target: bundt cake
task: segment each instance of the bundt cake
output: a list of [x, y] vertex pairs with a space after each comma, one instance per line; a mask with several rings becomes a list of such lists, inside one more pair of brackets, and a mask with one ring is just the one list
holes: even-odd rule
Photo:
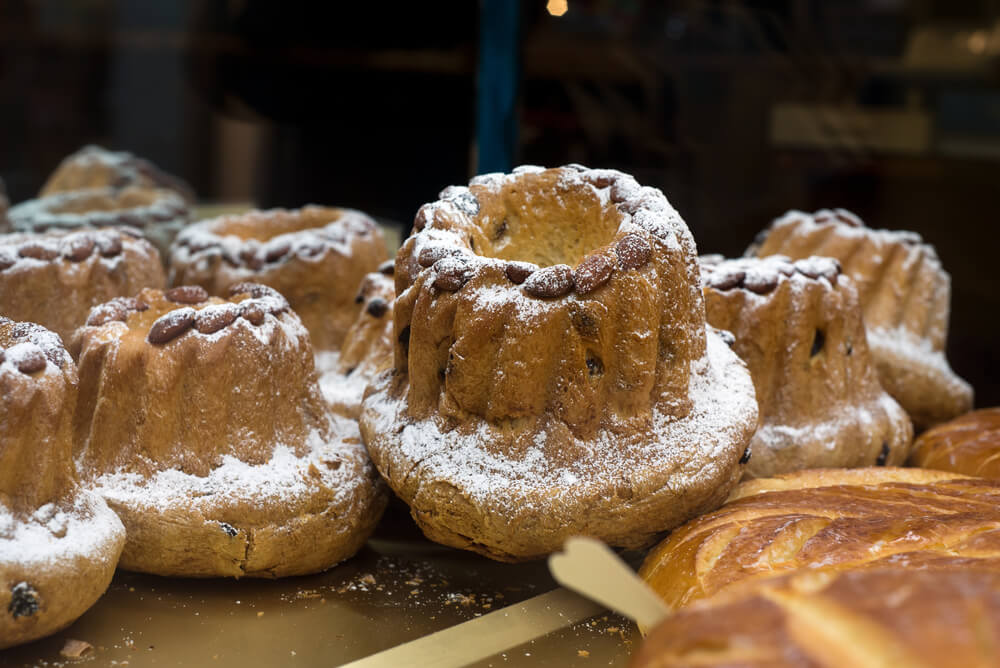
[[116, 297], [131, 296], [144, 287], [164, 288], [166, 279], [159, 255], [154, 247], [137, 233], [127, 228], [101, 228], [75, 231], [53, 231], [45, 233], [0, 235], [0, 314], [14, 319], [38, 323], [52, 330], [68, 342], [75, 329], [84, 323], [92, 307]]
[[930, 429], [919, 437], [915, 443], [909, 463], [914, 466], [931, 469], [957, 472], [968, 475], [1000, 479], [1000, 408], [990, 408], [971, 412]]
[[733, 668], [772, 668], [889, 666], [935, 668], [1000, 666], [1000, 560], [979, 560], [974, 566], [961, 559], [944, 559], [932, 570], [914, 570], [905, 566], [888, 566], [878, 569], [832, 573], [795, 573], [772, 580], [762, 587], [743, 587], [676, 612], [656, 627], [629, 663], [632, 668]]
[[136, 229], [156, 246], [165, 261], [175, 234], [189, 221], [188, 207], [182, 197], [170, 190], [131, 186], [122, 189], [104, 188], [62, 192], [22, 203], [11, 208], [8, 213], [9, 222], [15, 231], [33, 233], [55, 230], [71, 230], [83, 227], [128, 226]]
[[370, 273], [363, 279], [356, 297], [362, 308], [356, 320], [347, 333], [337, 357], [337, 365], [320, 376], [320, 387], [331, 408], [341, 414], [357, 419], [359, 415], [364, 391], [377, 374], [392, 366], [394, 349], [392, 312], [394, 301], [393, 261], [389, 260], [381, 265], [379, 271]]
[[93, 309], [87, 323], [74, 336], [82, 383], [75, 425], [80, 450], [79, 472], [104, 496], [126, 525], [127, 540], [121, 563], [127, 569], [163, 575], [276, 577], [321, 571], [353, 555], [364, 543], [385, 507], [385, 495], [352, 421], [334, 416], [326, 409], [319, 391], [308, 334], [283, 297], [271, 288], [254, 284], [234, 285], [231, 299], [210, 298], [200, 286], [180, 286], [167, 291], [143, 290], [135, 298], [114, 300]]
[[934, 249], [915, 233], [870, 229], [855, 215], [842, 209], [824, 210], [811, 215], [793, 210], [775, 221], [748, 250], [748, 254], [766, 256], [778, 254], [799, 260], [816, 254], [836, 258], [857, 287], [866, 325], [868, 342], [883, 386], [909, 413], [916, 427], [926, 428], [972, 409], [973, 389], [950, 369], [945, 356], [950, 300], [950, 277], [943, 269]]
[[95, 145], [87, 145], [65, 158], [47, 180], [38, 197], [45, 197], [57, 193], [98, 188], [112, 188], [119, 189], [133, 186], [173, 190], [191, 204], [196, 198], [190, 186], [180, 179], [164, 172], [149, 161], [127, 152], [114, 152]]
[[99, 496], [78, 487], [73, 462], [73, 411], [78, 389], [77, 370], [57, 335], [37, 325], [0, 318], [0, 649], [46, 636], [68, 625], [89, 609], [108, 587], [125, 540], [125, 532], [119, 519]]
[[742, 482], [723, 507], [683, 525], [649, 553], [638, 574], [674, 609], [744, 582], [755, 582], [800, 569], [848, 570], [904, 562], [913, 566], [944, 557], [976, 559], [1000, 559], [1000, 481], [967, 477], [948, 472], [892, 467], [853, 469], [819, 469]]
[[[191, 284], [203, 286], [210, 294], [223, 295], [233, 285], [250, 280], [273, 287], [285, 296], [308, 330], [316, 352], [338, 351], [361, 306], [355, 300], [357, 287], [366, 274], [375, 270], [388, 257], [385, 242], [375, 222], [362, 212], [346, 209], [308, 206], [298, 210], [277, 209], [225, 216], [192, 225], [179, 236], [173, 248], [170, 277], [172, 285]], [[321, 354], [320, 361], [336, 369], [336, 360]], [[321, 364], [320, 372], [328, 370]]]
[[734, 334], [733, 349], [748, 366], [755, 385], [761, 424], [751, 443], [751, 457], [745, 476], [764, 477], [805, 468], [903, 464], [912, 442], [912, 425], [905, 411], [881, 388], [869, 351], [854, 283], [841, 273], [836, 259], [813, 257], [793, 262], [780, 256], [701, 262], [708, 324]]
[[469, 187], [449, 187], [417, 213], [414, 234], [403, 244], [395, 262], [394, 361], [392, 370], [379, 374], [366, 393], [360, 420], [363, 437], [376, 465], [430, 539], [502, 560], [534, 559], [558, 549], [569, 535], [591, 535], [617, 546], [641, 548], [672, 527], [719, 504], [743, 473], [741, 462], [757, 422], [757, 406], [747, 369], [715, 331], [706, 327], [695, 246], [686, 226], [661, 192], [617, 171], [571, 167], [550, 169], [523, 166], [510, 175], [492, 174], [474, 178]]

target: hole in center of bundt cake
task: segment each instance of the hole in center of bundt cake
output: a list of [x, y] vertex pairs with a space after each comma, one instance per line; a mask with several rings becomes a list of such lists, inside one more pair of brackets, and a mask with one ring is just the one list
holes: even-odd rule
[[336, 209], [312, 206], [296, 211], [269, 211], [259, 215], [247, 214], [227, 219], [216, 232], [223, 236], [235, 236], [245, 240], [267, 241], [277, 236], [311, 229], [324, 227], [340, 217], [340, 211]]
[[470, 246], [479, 255], [511, 261], [529, 262], [542, 267], [564, 264], [574, 267], [595, 250], [613, 243], [622, 220], [622, 215], [610, 201], [585, 182], [568, 182], [551, 173], [526, 175], [505, 185], [499, 192], [479, 194], [480, 210]]

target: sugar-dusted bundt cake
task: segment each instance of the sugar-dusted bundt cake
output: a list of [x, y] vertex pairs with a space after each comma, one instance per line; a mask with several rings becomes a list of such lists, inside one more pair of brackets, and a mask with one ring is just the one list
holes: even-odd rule
[[34, 233], [56, 230], [72, 230], [83, 227], [133, 227], [156, 246], [165, 261], [170, 244], [176, 234], [189, 221], [189, 210], [183, 198], [172, 190], [130, 186], [122, 189], [102, 188], [61, 192], [37, 199], [26, 201], [11, 208], [7, 214], [14, 231]]
[[316, 351], [337, 351], [360, 310], [360, 305], [355, 302], [357, 288], [365, 274], [374, 271], [388, 257], [385, 242], [375, 222], [361, 211], [307, 205], [299, 210], [275, 209], [221, 217], [192, 225], [179, 236], [173, 248], [170, 278], [174, 285], [199, 284], [212, 294], [223, 295], [233, 285], [249, 280], [273, 287], [285, 296], [308, 330]]
[[793, 262], [778, 255], [763, 259], [703, 260], [702, 269], [707, 320], [713, 326], [733, 333], [733, 349], [747, 364], [754, 381], [760, 412], [760, 427], [751, 442], [751, 458], [746, 471], [747, 477], [765, 477], [804, 468], [900, 465], [906, 460], [912, 441], [912, 425], [906, 413], [881, 387], [868, 347], [854, 283], [842, 274], [836, 259], [813, 257]]
[[1000, 408], [995, 407], [971, 412], [935, 427], [922, 434], [915, 442], [909, 463], [914, 466], [931, 469], [957, 472], [962, 474], [992, 478], [1000, 478]]
[[769, 668], [906, 666], [924, 668], [982, 667], [1000, 665], [1000, 560], [980, 560], [972, 565], [961, 559], [945, 559], [932, 570], [916, 570], [899, 564], [868, 570], [833, 573], [798, 572], [777, 578], [762, 587], [743, 587], [676, 612], [657, 626], [629, 662], [632, 668]]
[[98, 188], [114, 188], [118, 189], [134, 186], [146, 188], [161, 188], [175, 191], [191, 204], [196, 200], [192, 188], [179, 178], [164, 172], [149, 161], [127, 152], [110, 151], [96, 145], [87, 145], [65, 158], [47, 180], [38, 197], [45, 197], [57, 193]]
[[793, 210], [775, 221], [747, 252], [759, 256], [781, 254], [797, 260], [816, 255], [834, 257], [856, 284], [864, 315], [869, 345], [883, 386], [907, 410], [917, 428], [924, 428], [972, 409], [973, 389], [952, 371], [945, 356], [950, 300], [950, 276], [944, 271], [933, 247], [911, 232], [877, 230], [866, 227], [858, 217], [842, 209], [820, 211], [812, 215]]
[[502, 560], [532, 559], [557, 550], [568, 535], [592, 535], [617, 546], [642, 547], [675, 525], [720, 503], [742, 474], [741, 462], [758, 419], [752, 383], [745, 367], [714, 330], [706, 328], [695, 247], [687, 227], [659, 190], [640, 187], [632, 177], [610, 170], [520, 168], [510, 175], [477, 176], [468, 187], [447, 187], [439, 201], [422, 207], [415, 218], [415, 232], [396, 255], [393, 370], [379, 375], [367, 391], [360, 422], [364, 440], [378, 468], [431, 539]]
[[85, 612], [107, 590], [126, 537], [120, 520], [99, 496], [79, 488], [74, 471], [72, 421], [78, 386], [76, 369], [58, 336], [37, 325], [0, 318], [0, 649], [39, 638], [64, 628]]
[[355, 300], [363, 306], [357, 318], [348, 331], [336, 359], [336, 366], [328, 370], [320, 376], [320, 386], [326, 400], [336, 412], [356, 419], [359, 415], [364, 391], [377, 374], [392, 366], [394, 349], [392, 312], [395, 298], [393, 274], [394, 263], [390, 260], [382, 264], [379, 271], [368, 274], [362, 281]]
[[761, 582], [772, 577], [801, 569], [839, 571], [903, 563], [915, 568], [940, 558], [1000, 559], [1000, 481], [966, 477], [956, 473], [918, 469], [888, 467], [855, 469], [819, 469], [748, 481], [738, 486], [725, 505], [680, 527], [649, 553], [638, 574], [674, 609], [745, 582]]
[[69, 232], [57, 230], [45, 233], [0, 235], [0, 313], [13, 319], [38, 323], [54, 331], [68, 342], [75, 329], [84, 323], [92, 307], [116, 297], [131, 296], [145, 287], [164, 288], [166, 279], [159, 254], [151, 244], [129, 228], [100, 228]]
[[330, 415], [319, 393], [308, 334], [281, 295], [264, 285], [234, 285], [232, 299], [210, 298], [200, 286], [141, 291], [136, 298], [115, 300], [94, 308], [87, 323], [75, 335], [82, 384], [75, 425], [79, 444], [78, 470], [121, 516], [129, 535], [121, 563], [127, 569], [164, 575], [273, 577], [317, 572], [353, 555], [365, 542], [385, 506], [385, 495], [352, 421]]

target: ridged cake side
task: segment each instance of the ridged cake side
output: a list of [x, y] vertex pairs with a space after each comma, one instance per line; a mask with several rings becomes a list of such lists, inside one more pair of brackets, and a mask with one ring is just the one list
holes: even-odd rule
[[81, 376], [81, 396], [76, 423], [76, 440], [84, 449], [81, 467], [92, 475], [124, 469], [144, 474], [174, 468], [195, 475], [206, 475], [222, 456], [231, 455], [251, 464], [267, 461], [278, 444], [286, 444], [300, 456], [312, 430], [327, 438], [330, 428], [317, 387], [308, 334], [280, 296], [257, 298], [239, 294], [234, 302], [206, 298], [192, 305], [184, 296], [144, 289], [135, 300], [110, 303], [125, 305], [122, 319], [104, 315], [107, 305], [93, 311], [89, 323], [77, 332], [75, 344]]
[[79, 488], [74, 471], [72, 436], [72, 414], [77, 395], [77, 370], [57, 335], [37, 325], [0, 319], [0, 649], [37, 639], [66, 627], [93, 605], [108, 587], [125, 540], [123, 525], [99, 496]]
[[81, 473], [120, 515], [128, 531], [122, 567], [162, 575], [191, 577], [220, 576], [280, 577], [321, 571], [354, 554], [368, 538], [387, 501], [354, 423], [331, 415], [320, 396], [308, 333], [280, 293], [259, 284], [234, 285], [229, 301], [209, 297], [201, 286], [181, 286], [165, 292], [146, 290], [133, 299], [119, 299], [97, 307], [75, 337], [80, 360], [81, 394], [75, 427], [83, 450], [77, 459]]
[[200, 285], [214, 295], [224, 295], [231, 286], [248, 280], [273, 287], [284, 295], [309, 331], [316, 350], [337, 350], [360, 309], [354, 301], [356, 288], [367, 273], [374, 271], [388, 257], [385, 241], [375, 221], [360, 211], [306, 205], [300, 210], [275, 209], [222, 217], [190, 225], [179, 235], [172, 249], [170, 279], [173, 285]]
[[751, 443], [751, 459], [746, 470], [749, 477], [764, 477], [805, 468], [903, 464], [912, 442], [912, 426], [906, 413], [881, 387], [869, 350], [854, 283], [841, 273], [836, 260], [815, 257], [792, 262], [778, 255], [762, 259], [745, 259], [703, 264], [707, 318], [711, 325], [734, 333], [733, 350], [747, 363], [756, 388], [761, 424]]
[[52, 332], [32, 323], [15, 322], [0, 317], [0, 499], [10, 510], [21, 511], [37, 508], [47, 502], [58, 500], [75, 488], [72, 459], [72, 412], [76, 397], [78, 381], [76, 369], [58, 337]]
[[112, 298], [133, 295], [143, 288], [164, 288], [166, 280], [160, 257], [155, 247], [144, 239], [115, 228], [102, 228], [65, 233], [57, 231], [39, 234], [13, 234], [0, 237], [0, 313], [13, 319], [38, 323], [52, 330], [68, 343], [74, 331], [84, 323], [91, 308]]
[[951, 292], [950, 277], [944, 270], [934, 248], [912, 232], [870, 229], [850, 212], [838, 209], [808, 214], [794, 210], [776, 220], [757, 244], [748, 251], [761, 257], [778, 254], [798, 259], [816, 255], [834, 257], [856, 284], [868, 334], [868, 341], [877, 364], [882, 385], [908, 411], [917, 427], [929, 426], [971, 409], [973, 389], [952, 371], [944, 355], [947, 334]]
[[332, 409], [340, 414], [356, 419], [360, 413], [361, 403], [366, 387], [376, 375], [392, 366], [394, 349], [393, 336], [394, 281], [391, 276], [393, 264], [390, 260], [384, 264], [379, 272], [373, 272], [365, 276], [360, 285], [355, 299], [362, 307], [358, 317], [347, 333], [332, 368], [322, 370], [319, 362], [321, 391]]
[[590, 535], [616, 546], [642, 548], [683, 520], [717, 506], [743, 473], [742, 458], [758, 420], [752, 382], [744, 364], [706, 324], [695, 247], [686, 226], [658, 189], [642, 187], [621, 172], [571, 167], [547, 170], [531, 166], [473, 179], [468, 187], [445, 188], [439, 201], [422, 207], [415, 218], [416, 232], [397, 254], [393, 368], [375, 377], [366, 393], [359, 422], [364, 442], [376, 466], [430, 539], [506, 561], [538, 558], [559, 549], [569, 535]]
[[618, 172], [561, 168], [479, 177], [467, 188], [448, 188], [439, 202], [423, 207], [416, 217], [418, 232], [404, 243], [396, 260], [395, 368], [409, 376], [409, 412], [416, 418], [435, 412], [458, 421], [470, 413], [491, 422], [508, 421], [519, 426], [549, 414], [566, 424], [575, 436], [585, 438], [601, 428], [624, 431], [648, 424], [654, 403], [665, 414], [683, 418], [691, 408], [687, 394], [691, 362], [705, 355], [704, 305], [697, 284], [698, 271], [691, 234], [659, 191], [641, 187], [631, 178]]

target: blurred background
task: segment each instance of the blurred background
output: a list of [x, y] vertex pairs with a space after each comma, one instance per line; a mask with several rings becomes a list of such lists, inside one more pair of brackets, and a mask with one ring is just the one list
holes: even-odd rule
[[419, 2], [317, 3], [264, 0], [183, 0], [167, 3], [120, 0], [0, 0], [0, 171], [14, 203], [32, 197], [61, 158], [88, 142], [131, 151], [188, 180], [206, 202], [244, 202], [266, 207], [322, 203], [361, 208], [406, 232], [417, 208], [446, 185], [465, 182], [476, 172], [506, 170], [516, 164], [560, 165], [569, 162], [620, 169], [664, 191], [690, 225], [701, 251], [740, 255], [757, 231], [789, 208], [847, 207], [876, 227], [916, 230], [935, 245], [954, 282], [949, 356], [956, 371], [975, 385], [978, 406], [1000, 404], [998, 235], [995, 204], [1000, 185], [1000, 0], [568, 0], [500, 0]]

